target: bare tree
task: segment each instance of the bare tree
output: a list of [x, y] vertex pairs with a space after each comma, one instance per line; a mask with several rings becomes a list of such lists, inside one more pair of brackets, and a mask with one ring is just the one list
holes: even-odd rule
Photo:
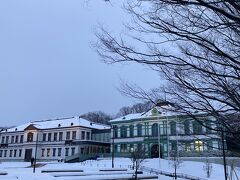
[[180, 166], [182, 162], [179, 157], [177, 153], [177, 151], [172, 151], [171, 154], [171, 158], [170, 158], [172, 166], [174, 170], [174, 179], [177, 179], [177, 170]]
[[138, 148], [135, 149], [130, 152], [131, 157], [130, 155], [130, 158], [133, 164], [133, 170], [135, 169], [133, 178], [137, 180], [138, 172], [141, 166], [145, 159], [145, 150]]
[[205, 163], [204, 167], [203, 165], [203, 170], [206, 172], [207, 178], [210, 178], [212, 171], [212, 165], [209, 160], [210, 159], [206, 158]]
[[86, 119], [94, 122], [99, 123], [109, 124], [109, 120], [113, 119], [112, 118], [111, 116], [101, 111], [97, 111], [93, 112], [89, 112], [80, 116], [81, 118], [85, 118]]
[[126, 106], [127, 107], [122, 107], [119, 111], [116, 116], [118, 117], [128, 115], [126, 114], [136, 113], [140, 113], [145, 112], [151, 109], [152, 107], [153, 109], [153, 105], [150, 101], [146, 101], [148, 102], [134, 104], [134, 105], [130, 107]]
[[97, 51], [102, 58], [107, 63], [132, 62], [147, 65], [152, 69], [160, 74], [161, 77], [166, 83], [158, 88], [147, 92], [135, 86], [125, 85], [123, 91], [125, 94], [137, 98], [147, 99], [155, 102], [157, 98], [168, 100], [174, 104], [176, 109], [179, 113], [186, 114], [197, 120], [195, 112], [205, 113], [214, 116], [218, 124], [223, 128], [217, 128], [211, 129], [217, 131], [224, 131], [235, 140], [239, 142], [239, 122], [237, 128], [230, 123], [229, 114], [234, 116], [240, 113], [240, 24], [240, 2], [237, 0], [146, 0], [142, 1], [134, 0], [125, 4], [125, 8], [132, 17], [133, 22], [125, 26], [129, 29], [127, 37], [123, 35], [115, 37], [104, 28], [100, 28], [98, 33], [96, 34], [99, 40], [96, 44]]

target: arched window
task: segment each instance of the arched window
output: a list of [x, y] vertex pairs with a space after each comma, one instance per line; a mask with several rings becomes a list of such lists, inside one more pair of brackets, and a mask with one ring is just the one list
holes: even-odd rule
[[190, 133], [190, 124], [189, 120], [185, 120], [184, 123], [184, 133], [185, 135], [189, 135]]
[[131, 125], [129, 127], [130, 135], [129, 133], [130, 137], [134, 137], [134, 127], [135, 126]]
[[121, 126], [120, 131], [120, 137], [122, 138], [126, 138], [127, 136], [127, 127], [125, 126]]
[[171, 121], [170, 123], [170, 127], [171, 135], [176, 135], [176, 122], [175, 121]]
[[202, 126], [198, 121], [194, 120], [193, 123], [193, 133], [196, 134], [202, 134]]
[[137, 124], [137, 136], [142, 136], [142, 124]]
[[33, 133], [29, 132], [27, 135], [27, 142], [33, 142]]
[[153, 137], [157, 137], [158, 135], [158, 124], [156, 123], [155, 122], [152, 126], [152, 135]]

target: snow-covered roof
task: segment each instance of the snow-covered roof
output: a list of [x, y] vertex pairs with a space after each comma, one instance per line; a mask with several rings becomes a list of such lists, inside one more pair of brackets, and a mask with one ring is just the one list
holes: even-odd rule
[[110, 126], [93, 122], [90, 121], [79, 117], [77, 116], [74, 117], [58, 119], [46, 120], [29, 122], [19, 126], [8, 129], [7, 128], [7, 132], [24, 131], [28, 126], [32, 125], [37, 128], [40, 129], [44, 129], [61, 128], [75, 126], [80, 126], [88, 128], [97, 129], [110, 129]]
[[145, 119], [151, 117], [162, 117], [178, 115], [180, 114], [176, 112], [174, 112], [174, 107], [173, 107], [169, 105], [164, 105], [166, 106], [156, 107], [155, 107], [150, 110], [146, 112], [141, 113], [129, 114], [112, 120], [109, 122], [112, 122], [127, 121], [132, 120]]

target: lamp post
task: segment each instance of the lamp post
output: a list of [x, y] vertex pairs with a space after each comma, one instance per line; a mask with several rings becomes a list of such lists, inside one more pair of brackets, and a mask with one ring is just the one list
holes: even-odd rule
[[221, 136], [222, 146], [223, 160], [224, 172], [225, 180], [229, 179], [226, 177], [228, 176], [227, 173], [227, 167], [226, 160], [225, 147], [224, 132], [224, 130], [222, 126], [221, 129]]
[[158, 118], [158, 146], [159, 150], [158, 148], [159, 154], [159, 168], [161, 168], [161, 160], [160, 162], [161, 154], [161, 150], [160, 137], [160, 127], [159, 116]]
[[36, 163], [37, 152], [38, 138], [38, 133], [36, 130], [37, 137], [36, 135], [36, 140], [35, 151], [34, 162], [33, 169], [33, 173], [35, 173]]
[[112, 125], [112, 168], [114, 168], [114, 142], [115, 134], [114, 129], [114, 125]]

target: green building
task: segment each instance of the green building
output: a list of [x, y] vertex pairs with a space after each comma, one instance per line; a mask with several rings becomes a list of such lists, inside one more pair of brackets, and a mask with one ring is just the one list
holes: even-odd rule
[[165, 105], [160, 107], [156, 107], [147, 112], [127, 115], [110, 121], [112, 126], [111, 137], [112, 135], [113, 140], [111, 149], [114, 150], [115, 156], [121, 156], [126, 157], [130, 155], [130, 152], [137, 148], [143, 150], [146, 156], [146, 157], [153, 158], [158, 157], [165, 158], [177, 153], [178, 156], [188, 157], [195, 156], [218, 156], [222, 153], [219, 149], [221, 148], [221, 137], [217, 133], [206, 127], [216, 128], [213, 117], [199, 114], [198, 116], [198, 121], [194, 120], [190, 117], [185, 115], [180, 115], [173, 111], [173, 107], [169, 105]]

